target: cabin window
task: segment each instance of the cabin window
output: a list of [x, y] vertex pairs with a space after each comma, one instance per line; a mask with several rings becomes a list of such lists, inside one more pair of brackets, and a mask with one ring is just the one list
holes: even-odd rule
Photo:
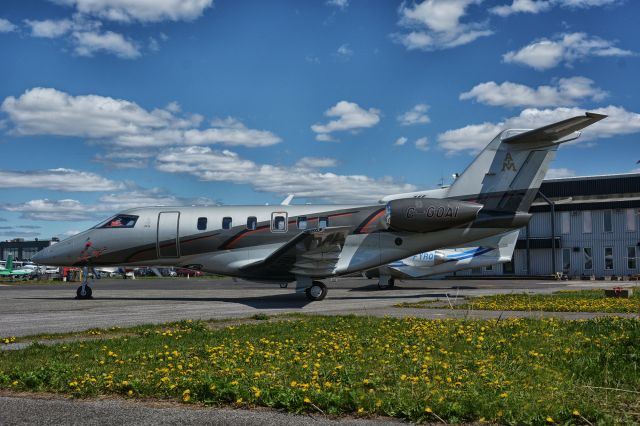
[[257, 219], [255, 216], [251, 216], [247, 218], [247, 224], [246, 226], [248, 230], [255, 230], [257, 227]]
[[227, 229], [231, 229], [232, 225], [232, 218], [230, 217], [224, 217], [222, 220], [222, 229], [229, 230]]
[[329, 218], [327, 217], [319, 217], [318, 223], [318, 227], [321, 228], [327, 228], [329, 225]]
[[272, 212], [271, 229], [272, 232], [287, 232], [287, 212]]
[[307, 217], [305, 216], [299, 216], [297, 219], [297, 228], [301, 230], [307, 229]]
[[118, 215], [108, 220], [105, 224], [100, 227], [104, 228], [132, 228], [135, 226], [138, 216], [128, 215]]
[[197, 221], [197, 229], [200, 230], [206, 230], [207, 228], [207, 218], [205, 217], [199, 217]]

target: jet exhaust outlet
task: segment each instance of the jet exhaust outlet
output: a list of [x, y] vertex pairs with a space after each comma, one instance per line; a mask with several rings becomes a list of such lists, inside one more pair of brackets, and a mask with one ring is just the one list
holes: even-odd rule
[[418, 232], [425, 233], [450, 228], [472, 222], [477, 216], [483, 205], [474, 203], [445, 199], [411, 198], [392, 200], [386, 204], [386, 221], [389, 229], [397, 231]]

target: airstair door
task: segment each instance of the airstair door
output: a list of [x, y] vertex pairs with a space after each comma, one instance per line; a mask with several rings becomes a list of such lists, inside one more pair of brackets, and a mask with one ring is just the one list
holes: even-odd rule
[[158, 216], [157, 241], [157, 248], [158, 258], [174, 258], [179, 257], [179, 242], [178, 237], [180, 212], [161, 212]]

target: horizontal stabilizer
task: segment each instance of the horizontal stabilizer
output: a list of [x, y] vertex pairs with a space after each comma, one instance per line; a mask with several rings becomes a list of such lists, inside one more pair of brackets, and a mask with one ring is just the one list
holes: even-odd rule
[[[503, 142], [513, 145], [516, 144], [552, 144], [570, 135], [575, 132], [599, 121], [607, 117], [606, 115], [586, 112], [584, 116], [578, 116], [536, 129], [524, 132], [504, 139]], [[575, 139], [578, 135], [570, 139]]]

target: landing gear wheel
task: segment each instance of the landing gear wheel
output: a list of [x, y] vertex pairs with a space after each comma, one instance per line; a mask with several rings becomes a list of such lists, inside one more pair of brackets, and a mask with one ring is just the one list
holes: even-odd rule
[[326, 297], [328, 290], [325, 284], [319, 281], [313, 281], [311, 286], [305, 290], [306, 295], [309, 300], [314, 301], [321, 301]]
[[91, 287], [87, 286], [86, 285], [83, 293], [83, 286], [79, 286], [81, 287], [78, 287], [77, 292], [76, 291], [77, 296], [76, 298], [80, 300], [87, 299], [91, 299], [92, 297], [92, 291]]
[[395, 285], [395, 279], [391, 277], [387, 279], [386, 280], [381, 278], [378, 282], [378, 287], [383, 290], [393, 288]]

